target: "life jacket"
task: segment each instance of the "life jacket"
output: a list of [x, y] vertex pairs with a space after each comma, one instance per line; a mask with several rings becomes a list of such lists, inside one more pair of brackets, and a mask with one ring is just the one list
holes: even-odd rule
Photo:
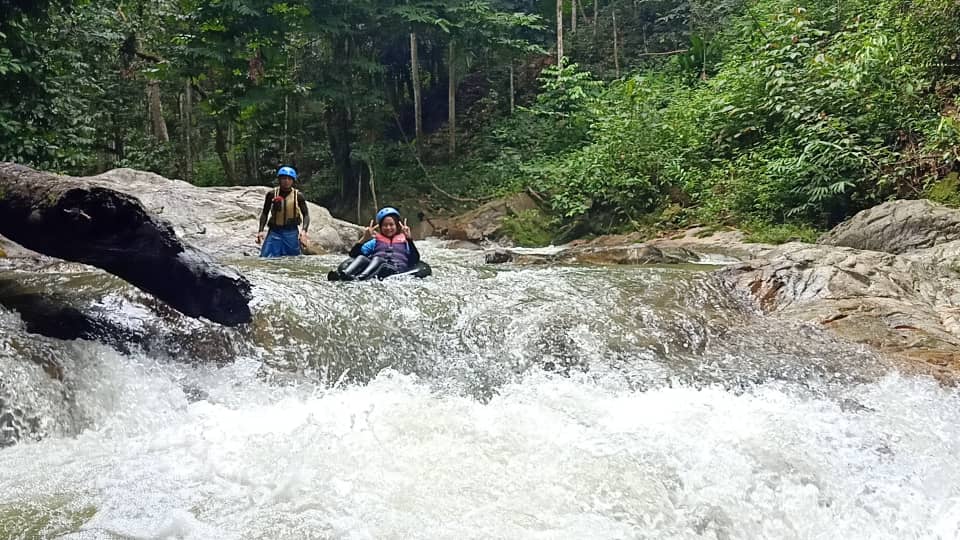
[[390, 238], [378, 233], [375, 236], [376, 243], [372, 255], [380, 257], [393, 266], [401, 270], [405, 270], [409, 264], [409, 258], [407, 240], [403, 233], [399, 233]]
[[[274, 204], [271, 208], [271, 218], [269, 222], [271, 226], [281, 228], [299, 225], [302, 220], [301, 212], [297, 203], [298, 199], [298, 190], [291, 188], [291, 191], [284, 198], [280, 205]], [[280, 196], [280, 187], [274, 189], [274, 198]]]

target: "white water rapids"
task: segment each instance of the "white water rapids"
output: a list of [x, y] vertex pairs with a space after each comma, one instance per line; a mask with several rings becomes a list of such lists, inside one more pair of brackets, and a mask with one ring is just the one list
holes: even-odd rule
[[[362, 284], [327, 284], [321, 275], [337, 257], [239, 263], [257, 287], [257, 319], [249, 329], [225, 331], [202, 323], [168, 322], [169, 340], [182, 342], [184, 357], [146, 346], [124, 355], [102, 344], [44, 338], [23, 332], [17, 314], [0, 310], [0, 395], [34, 423], [38, 436], [0, 450], [0, 538], [183, 538], [188, 539], [365, 538], [818, 538], [960, 538], [960, 394], [929, 379], [898, 374], [884, 360], [809, 326], [792, 324], [751, 313], [704, 272], [675, 268], [546, 267], [493, 269], [480, 264], [476, 254], [427, 248], [424, 254], [436, 265], [433, 278]], [[120, 305], [136, 322], [147, 316], [116, 299], [138, 297], [127, 287], [107, 277], [96, 284], [99, 304]], [[24, 356], [53, 355], [64, 368], [64, 381], [54, 381]], [[58, 270], [38, 279], [49, 288], [88, 276], [88, 269]], [[205, 348], [233, 355], [228, 363], [187, 356]]]

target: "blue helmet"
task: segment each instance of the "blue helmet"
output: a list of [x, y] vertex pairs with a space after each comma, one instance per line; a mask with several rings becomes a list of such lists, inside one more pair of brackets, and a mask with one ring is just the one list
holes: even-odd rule
[[385, 207], [378, 211], [376, 215], [376, 220], [379, 224], [385, 217], [390, 216], [395, 216], [397, 220], [400, 218], [400, 214], [398, 210], [392, 207]]
[[295, 170], [291, 167], [287, 166], [283, 166], [277, 171], [277, 176], [288, 176], [296, 180], [297, 178], [297, 174]]

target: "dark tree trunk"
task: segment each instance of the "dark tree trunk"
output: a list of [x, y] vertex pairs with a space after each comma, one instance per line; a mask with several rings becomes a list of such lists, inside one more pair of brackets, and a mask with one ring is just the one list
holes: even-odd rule
[[217, 263], [205, 253], [183, 243], [177, 238], [171, 225], [150, 214], [137, 199], [81, 178], [61, 177], [12, 163], [0, 163], [0, 233], [25, 247], [50, 256], [95, 266], [119, 277], [162, 300], [188, 316], [205, 317], [220, 324], [235, 325], [250, 321], [251, 285], [241, 274]]
[[185, 85], [184, 105], [183, 112], [184, 154], [185, 167], [184, 170], [185, 180], [191, 183], [193, 176], [193, 164], [192, 141], [191, 133], [192, 129], [192, 113], [193, 101], [191, 80], [187, 79]]
[[411, 32], [410, 36], [411, 58], [411, 74], [415, 116], [415, 132], [416, 144], [418, 148], [422, 143], [423, 136], [420, 80], [419, 73], [419, 61], [417, 45], [417, 35]]
[[557, 58], [557, 66], [562, 67], [563, 62], [562, 62], [564, 54], [563, 37], [563, 0], [557, 0], [556, 7], [556, 36]]
[[456, 152], [456, 87], [457, 89], [455, 62], [455, 46], [452, 38], [449, 43], [448, 66], [448, 135], [449, 139], [448, 144], [448, 150], [451, 158], [455, 156]]
[[227, 136], [226, 129], [222, 122], [217, 120], [215, 130], [215, 143], [216, 151], [221, 162], [228, 185], [238, 185], [236, 174], [232, 163], [229, 156], [229, 146]]
[[357, 193], [356, 174], [353, 169], [351, 150], [350, 122], [348, 110], [341, 106], [335, 106], [328, 109], [326, 116], [328, 140], [335, 169], [340, 178], [341, 190], [341, 201], [351, 201]]

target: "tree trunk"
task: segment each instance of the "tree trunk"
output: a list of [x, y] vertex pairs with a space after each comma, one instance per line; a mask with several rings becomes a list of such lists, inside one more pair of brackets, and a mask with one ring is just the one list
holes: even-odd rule
[[557, 0], [556, 5], [556, 24], [557, 52], [557, 66], [562, 68], [563, 58], [563, 0]]
[[454, 57], [455, 49], [454, 42], [452, 38], [449, 44], [448, 65], [448, 119], [449, 141], [449, 153], [452, 158], [456, 154], [456, 149], [456, 74]]
[[422, 115], [421, 92], [419, 72], [419, 62], [416, 33], [410, 33], [411, 60], [411, 73], [413, 93], [415, 118], [415, 137], [418, 149], [423, 138]]
[[284, 122], [282, 150], [282, 159], [284, 162], [288, 161], [288, 139], [289, 117], [289, 96], [284, 96]]
[[136, 198], [89, 182], [82, 178], [63, 177], [41, 172], [13, 163], [0, 163], [0, 233], [29, 249], [62, 259], [96, 266], [125, 280], [189, 316], [204, 317], [224, 325], [237, 325], [252, 320], [248, 302], [252, 297], [250, 283], [238, 273], [217, 263], [207, 254], [183, 243], [177, 238], [171, 225], [148, 212]]
[[358, 173], [357, 178], [356, 191], [357, 198], [356, 196], [357, 224], [363, 225], [362, 214], [361, 210], [362, 204], [362, 175]]
[[160, 93], [159, 81], [152, 80], [147, 83], [146, 90], [152, 135], [160, 142], [165, 143], [169, 143], [169, 137], [166, 124], [162, 112], [162, 107]]
[[585, 2], [581, 1], [577, 3], [577, 7], [579, 11], [579, 17], [584, 21], [589, 21], [589, 17], [588, 19], [584, 6], [584, 3]]
[[592, 23], [593, 29], [593, 36], [594, 40], [596, 39], [598, 23], [598, 0], [594, 0], [593, 9], [593, 19]]
[[571, 33], [576, 33], [577, 29], [577, 0], [571, 0]]
[[185, 179], [188, 183], [192, 181], [193, 173], [192, 138], [192, 106], [193, 102], [191, 81], [187, 79], [185, 86], [184, 119], [183, 129], [184, 133], [185, 159]]
[[226, 132], [222, 120], [217, 120], [215, 124], [215, 143], [216, 151], [221, 162], [228, 185], [238, 185], [236, 174], [232, 163], [229, 156], [229, 147]]
[[620, 78], [619, 50], [618, 43], [618, 30], [616, 18], [616, 8], [612, 12], [613, 34], [613, 54], [614, 58], [616, 78]]
[[354, 181], [355, 176], [352, 168], [350, 124], [348, 111], [342, 106], [331, 106], [326, 113], [327, 135], [334, 167], [339, 177], [341, 189], [341, 197], [340, 202], [347, 203], [351, 200], [357, 187]]
[[514, 112], [515, 106], [515, 98], [514, 67], [512, 59], [509, 68], [509, 109], [511, 114], [515, 113]]
[[374, 171], [370, 162], [371, 161], [367, 161], [367, 165], [369, 173], [369, 185], [371, 193], [373, 204], [375, 209], [378, 209], [380, 207], [377, 196], [376, 192], [376, 188], [374, 175]]

